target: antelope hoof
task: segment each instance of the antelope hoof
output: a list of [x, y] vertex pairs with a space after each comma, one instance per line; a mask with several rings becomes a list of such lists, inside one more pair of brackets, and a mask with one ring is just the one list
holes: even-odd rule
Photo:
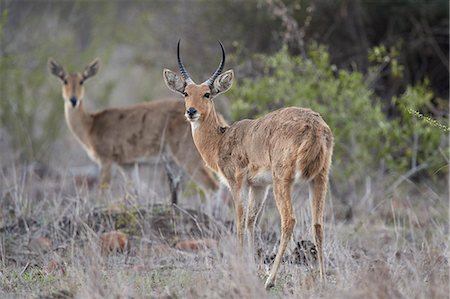
[[110, 185], [109, 183], [101, 183], [99, 186], [100, 189], [103, 190], [109, 189]]
[[265, 289], [268, 290], [274, 287], [274, 283], [272, 278], [271, 280], [270, 277], [266, 280], [265, 285]]

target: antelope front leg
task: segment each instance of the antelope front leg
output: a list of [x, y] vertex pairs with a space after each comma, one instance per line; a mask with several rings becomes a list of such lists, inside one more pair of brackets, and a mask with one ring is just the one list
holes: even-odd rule
[[237, 236], [239, 244], [239, 251], [241, 254], [243, 246], [244, 230], [244, 228], [243, 205], [241, 197], [241, 191], [239, 186], [235, 186], [230, 188], [232, 193], [235, 211], [235, 224]]

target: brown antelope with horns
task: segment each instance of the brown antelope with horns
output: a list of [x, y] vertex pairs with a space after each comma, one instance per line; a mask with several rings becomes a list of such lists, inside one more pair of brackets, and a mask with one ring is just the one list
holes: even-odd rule
[[175, 162], [181, 167], [208, 191], [218, 190], [218, 184], [208, 169], [200, 162], [201, 158], [192, 141], [190, 130], [183, 115], [184, 107], [182, 102], [174, 100], [165, 100], [146, 102], [123, 108], [110, 108], [94, 113], [86, 112], [83, 105], [85, 89], [85, 81], [96, 74], [99, 68], [99, 59], [94, 60], [80, 73], [68, 74], [61, 65], [50, 58], [48, 64], [50, 72], [62, 81], [62, 95], [64, 100], [65, 118], [70, 129], [89, 156], [93, 160], [100, 166], [100, 187], [109, 185], [111, 178], [111, 169], [113, 162], [120, 166], [160, 155], [163, 151], [171, 154]]
[[[169, 88], [185, 97], [185, 115], [191, 125], [193, 140], [204, 161], [229, 186], [234, 200], [236, 229], [239, 243], [242, 248], [244, 235], [244, 228], [249, 231], [248, 244], [254, 255], [254, 227], [258, 209], [266, 198], [268, 187], [272, 185], [275, 200], [281, 219], [281, 239], [273, 265], [265, 284], [266, 288], [273, 286], [275, 278], [287, 246], [292, 236], [296, 220], [293, 209], [291, 193], [293, 184], [300, 180], [308, 182], [311, 202], [313, 236], [318, 255], [320, 278], [324, 279], [323, 241], [324, 235], [324, 207], [333, 148], [333, 136], [331, 130], [319, 114], [309, 109], [294, 107], [280, 109], [254, 120], [241, 120], [229, 126], [222, 122], [215, 110], [213, 102], [214, 97], [226, 91], [231, 87], [234, 75], [232, 69], [222, 73], [225, 61], [225, 52], [221, 42], [222, 60], [216, 72], [205, 82], [197, 84], [191, 79], [181, 60], [179, 51], [180, 43], [178, 41], [177, 54], [181, 76], [167, 69], [163, 71], [164, 80]], [[247, 200], [246, 210], [244, 215], [244, 201]]]

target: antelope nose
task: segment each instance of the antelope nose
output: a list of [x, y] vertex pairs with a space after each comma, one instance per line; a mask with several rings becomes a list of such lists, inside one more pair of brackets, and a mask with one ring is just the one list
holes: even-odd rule
[[76, 97], [72, 97], [71, 96], [70, 101], [73, 107], [75, 107], [77, 103], [77, 98]]
[[188, 108], [186, 112], [187, 112], [187, 113], [190, 117], [194, 116], [197, 112], [197, 110], [195, 108], [191, 107], [189, 108]]

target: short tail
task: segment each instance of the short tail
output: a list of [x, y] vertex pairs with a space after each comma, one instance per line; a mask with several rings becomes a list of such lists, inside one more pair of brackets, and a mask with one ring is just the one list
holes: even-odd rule
[[318, 136], [312, 133], [301, 145], [298, 152], [298, 168], [301, 172], [304, 179], [309, 180], [313, 178], [324, 168], [325, 164], [329, 160], [327, 156], [328, 152], [327, 142], [325, 138]]

